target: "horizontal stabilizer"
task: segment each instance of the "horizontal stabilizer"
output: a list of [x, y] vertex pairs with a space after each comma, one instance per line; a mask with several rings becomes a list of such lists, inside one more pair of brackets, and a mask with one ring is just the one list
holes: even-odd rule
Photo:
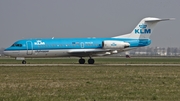
[[147, 22], [160, 21], [175, 20], [175, 18], [152, 18], [148, 17], [150, 18], [145, 18], [146, 23]]

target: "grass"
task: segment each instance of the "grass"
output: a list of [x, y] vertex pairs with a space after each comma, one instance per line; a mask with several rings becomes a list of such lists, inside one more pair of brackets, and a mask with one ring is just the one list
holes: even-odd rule
[[161, 100], [165, 101], [180, 100], [180, 67], [167, 67], [169, 66], [161, 67], [162, 66], [157, 67], [147, 66], [149, 67], [137, 66], [115, 66], [111, 67], [98, 65], [99, 66], [94, 66], [88, 67], [84, 66], [76, 67], [73, 66], [49, 67], [0, 67], [0, 101], [17, 101], [15, 100], [22, 101], [115, 101], [126, 100], [140, 101], [138, 100], [145, 101], [149, 101], [154, 100], [161, 101]]
[[[120, 57], [122, 58], [110, 57], [107, 57], [103, 58], [94, 58], [95, 60], [95, 64], [180, 64], [180, 58], [176, 57], [162, 57], [158, 58], [154, 57], [146, 58], [137, 58], [131, 57], [133, 58], [128, 58]], [[78, 64], [78, 59], [80, 58], [33, 58], [31, 59], [26, 59], [28, 65], [29, 64]], [[0, 64], [21, 64], [21, 61], [16, 60], [13, 58], [0, 58]], [[88, 58], [84, 58], [86, 59], [86, 64], [88, 59]]]

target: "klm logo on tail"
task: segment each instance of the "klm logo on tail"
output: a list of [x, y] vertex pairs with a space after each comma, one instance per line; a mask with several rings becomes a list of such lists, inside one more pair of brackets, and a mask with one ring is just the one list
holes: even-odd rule
[[143, 24], [139, 25], [139, 28], [134, 30], [135, 32], [135, 34], [150, 34], [151, 33], [151, 29], [147, 29], [147, 25]]

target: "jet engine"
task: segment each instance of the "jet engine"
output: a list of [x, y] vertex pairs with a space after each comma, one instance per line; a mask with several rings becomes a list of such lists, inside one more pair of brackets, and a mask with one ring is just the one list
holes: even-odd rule
[[102, 42], [103, 48], [106, 49], [122, 49], [127, 48], [131, 45], [129, 43], [121, 41], [107, 40], [106, 40]]

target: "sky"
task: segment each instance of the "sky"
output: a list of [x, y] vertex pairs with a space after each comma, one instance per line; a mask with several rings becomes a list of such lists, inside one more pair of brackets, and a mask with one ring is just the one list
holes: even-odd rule
[[60, 38], [65, 38], [88, 37], [111, 37], [126, 34], [131, 32], [140, 21], [142, 19], [145, 17], [174, 18], [177, 20], [170, 21], [166, 21], [158, 23], [155, 27], [153, 33], [150, 38], [152, 39], [152, 43], [149, 47], [180, 47], [180, 12], [179, 14], [180, 6], [180, 0], [0, 0], [0, 48], [5, 48], [10, 46], [16, 41], [20, 39], [35, 38], [53, 38], [51, 37]]

